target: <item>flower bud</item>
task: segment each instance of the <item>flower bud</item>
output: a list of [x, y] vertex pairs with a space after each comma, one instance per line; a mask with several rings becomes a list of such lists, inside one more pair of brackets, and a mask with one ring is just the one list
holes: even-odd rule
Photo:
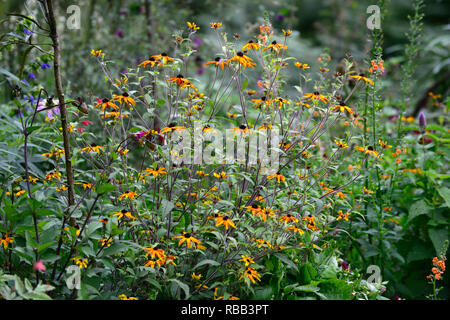
[[424, 130], [426, 126], [426, 117], [424, 113], [422, 112], [421, 111], [418, 117], [419, 126], [423, 128]]

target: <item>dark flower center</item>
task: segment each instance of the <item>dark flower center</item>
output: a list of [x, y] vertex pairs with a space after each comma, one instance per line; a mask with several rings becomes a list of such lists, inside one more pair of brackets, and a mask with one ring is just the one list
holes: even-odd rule
[[241, 52], [239, 52], [238, 51], [237, 56], [242, 57], [243, 57], [243, 53]]
[[125, 92], [121, 95], [124, 97], [129, 97], [129, 94], [126, 92]]
[[92, 142], [91, 147], [96, 147], [97, 146], [94, 142], [93, 144]]
[[272, 42], [273, 46], [274, 45], [278, 43], [275, 41]]
[[183, 75], [179, 74], [178, 76], [177, 74], [177, 78], [184, 78]]
[[191, 237], [190, 233], [186, 233], [185, 235], [184, 233], [184, 236], [186, 239]]
[[171, 128], [175, 127], [176, 125], [177, 124], [173, 122], [169, 124], [168, 127]]
[[368, 149], [368, 150], [373, 151], [374, 150], [373, 146], [369, 146]]
[[226, 215], [224, 218], [223, 216], [223, 220], [226, 221], [229, 219]]
[[217, 62], [219, 62], [221, 58], [220, 57], [216, 57], [215, 60]]
[[340, 104], [340, 106], [346, 106], [345, 102], [341, 101]]
[[253, 42], [255, 41], [252, 40], [248, 41], [248, 43], [255, 43]]
[[127, 211], [128, 210], [122, 209], [121, 212], [123, 214], [125, 214]]
[[149, 60], [150, 61], [155, 61], [155, 58], [154, 57], [150, 57]]
[[314, 95], [320, 95], [320, 94], [317, 90], [316, 92], [315, 90]]
[[254, 204], [252, 206], [253, 209], [257, 209], [258, 207], [258, 205]]
[[164, 52], [160, 55], [163, 56], [167, 56], [167, 53]]
[[240, 127], [238, 127], [242, 130], [245, 130], [247, 127], [244, 125], [240, 125]]
[[105, 98], [102, 100], [102, 103], [106, 103], [110, 101], [109, 100]]

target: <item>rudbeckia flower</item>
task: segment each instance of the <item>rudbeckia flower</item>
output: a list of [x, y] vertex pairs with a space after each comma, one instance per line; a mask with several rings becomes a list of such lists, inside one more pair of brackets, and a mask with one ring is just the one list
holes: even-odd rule
[[119, 200], [120, 202], [123, 198], [134, 199], [136, 196], [137, 198], [137, 193], [128, 191], [129, 192], [126, 192], [119, 196]]
[[227, 60], [223, 59], [219, 57], [216, 57], [213, 61], [209, 61], [204, 64], [204, 66], [210, 65], [212, 64], [216, 66], [216, 67], [220, 67], [223, 71], [225, 66], [228, 66], [228, 64]]
[[272, 103], [277, 104], [278, 104], [278, 108], [281, 109], [284, 104], [290, 104], [290, 101], [287, 100], [280, 97], [275, 99], [274, 100], [273, 98]]
[[307, 64], [301, 63], [300, 62], [296, 62], [294, 65], [298, 68], [301, 69], [306, 70], [304, 69], [308, 69], [311, 67]]
[[294, 232], [294, 233], [296, 232], [300, 234], [301, 235], [305, 232], [301, 229], [293, 225], [289, 225], [286, 229], [286, 231]]
[[366, 77], [365, 77], [364, 73], [362, 73], [358, 75], [352, 75], [349, 77], [357, 80], [361, 80], [365, 81], [365, 82], [370, 84], [373, 85], [374, 83], [373, 81]]
[[75, 258], [72, 258], [79, 267], [80, 269], [84, 268], [88, 268], [87, 267], [88, 260], [83, 258], [73, 257]]
[[179, 246], [185, 242], [186, 242], [187, 248], [191, 248], [192, 247], [192, 243], [194, 243], [194, 246], [199, 244], [202, 242], [197, 239], [193, 237], [190, 233], [183, 232], [183, 235], [178, 236], [171, 238], [174, 239], [180, 239], [178, 243], [178, 247]]
[[291, 35], [292, 34], [292, 30], [287, 30], [287, 31], [283, 29], [282, 28], [282, 32], [285, 37], [287, 37]]
[[193, 90], [198, 91], [196, 87], [194, 86], [190, 80], [184, 78], [183, 75], [180, 74], [175, 77], [171, 77], [167, 80], [168, 82], [177, 83], [180, 87], [180, 89], [183, 89], [187, 87], [191, 87]]
[[338, 111], [342, 113], [346, 113], [344, 112], [347, 111], [351, 114], [354, 114], [353, 110], [347, 106], [346, 106], [345, 102], [342, 101], [338, 104], [340, 105], [336, 105], [333, 107], [333, 111]]
[[61, 179], [61, 173], [59, 172], [52, 172], [54, 173], [50, 173], [46, 175], [45, 179], [48, 181], [53, 179], [56, 178], [59, 180]]
[[249, 130], [245, 125], [241, 125], [238, 127], [233, 128], [233, 131], [235, 131], [235, 135], [240, 133], [241, 134], [245, 135], [246, 134], [250, 131]]
[[118, 112], [110, 112], [108, 113], [102, 114], [101, 117], [103, 119], [107, 118], [111, 118], [112, 117], [116, 119], [116, 120], [120, 118], [126, 118], [130, 117], [126, 114], [125, 114]]
[[169, 127], [163, 128], [160, 132], [160, 134], [163, 134], [169, 132], [183, 130], [187, 128], [183, 126], [176, 126], [176, 124], [174, 123], [172, 123], [167, 126]]
[[344, 142], [339, 141], [335, 139], [334, 140], [335, 142], [338, 147], [338, 148], [342, 148], [343, 149], [348, 148], [348, 145]]
[[148, 168], [142, 172], [145, 176], [147, 176], [151, 174], [155, 177], [157, 177], [159, 175], [163, 175], [167, 174], [164, 167], [161, 167], [157, 170], [155, 170], [151, 168]]
[[250, 206], [244, 206], [243, 208], [252, 213], [253, 215], [258, 212], [262, 210], [261, 209], [257, 204], [253, 204]]
[[151, 58], [153, 58], [158, 61], [160, 61], [161, 60], [163, 65], [167, 64], [167, 62], [175, 61], [174, 60], [174, 59], [168, 56], [167, 53], [163, 52], [163, 53], [156, 55], [151, 56]]
[[244, 262], [244, 263], [246, 267], [251, 264], [255, 263], [253, 259], [249, 256], [245, 255], [243, 255], [242, 254], [241, 259], [237, 260], [240, 261]]
[[103, 100], [99, 100], [98, 98], [98, 102], [94, 107], [94, 108], [101, 107], [101, 110], [99, 111], [103, 112], [106, 108], [111, 109], [118, 110], [119, 108], [118, 106], [113, 103], [108, 99], [104, 98]]
[[104, 149], [104, 147], [96, 145], [95, 143], [92, 144], [90, 144], [92, 145], [81, 149], [80, 152], [98, 152], [96, 153], [100, 154], [100, 149]]
[[143, 68], [148, 67], [146, 66], [150, 64], [152, 68], [153, 67], [156, 65], [158, 66], [162, 66], [163, 65], [161, 61], [156, 60], [154, 57], [150, 57], [149, 59], [144, 61], [138, 65], [138, 67], [142, 66], [145, 67]]
[[115, 217], [117, 217], [117, 220], [119, 220], [125, 217], [129, 218], [133, 220], [137, 219], [131, 214], [132, 213], [124, 209], [122, 210], [117, 212], [113, 212], [112, 216]]
[[252, 59], [245, 55], [241, 52], [237, 52], [233, 57], [228, 60], [228, 62], [235, 61], [236, 61], [241, 65], [242, 65], [244, 69], [247, 67], [252, 67], [253, 69], [256, 65], [253, 61]]
[[123, 102], [129, 105], [129, 106], [131, 105], [135, 106], [136, 103], [135, 102], [133, 98], [131, 98], [127, 92], [125, 92], [121, 95], [113, 95], [113, 99], [111, 100], [117, 100], [121, 103]]
[[376, 157], [378, 157], [379, 153], [378, 152], [374, 150], [372, 146], [370, 146], [366, 149], [362, 147], [356, 146], [355, 145], [355, 149], [357, 149], [357, 150], [362, 152], [366, 154], [371, 154]]
[[200, 29], [194, 22], [190, 23], [192, 22], [187, 22], [188, 28], [192, 30], [193, 31], [199, 30]]
[[299, 220], [295, 217], [289, 214], [287, 214], [282, 216], [281, 215], [280, 220], [285, 222], [288, 223], [292, 221], [293, 222], [298, 222]]
[[254, 107], [257, 108], [261, 107], [261, 105], [265, 105], [265, 109], [266, 109], [271, 106], [272, 100], [270, 99], [268, 99], [264, 96], [259, 99], [251, 99], [252, 102], [256, 104]]
[[304, 99], [311, 101], [315, 101], [319, 100], [325, 103], [327, 103], [329, 99], [325, 96], [321, 94], [317, 91], [313, 92], [315, 93], [306, 93], [303, 98]]
[[242, 47], [242, 51], [255, 50], [259, 49], [261, 47], [260, 44], [257, 43], [252, 40], [250, 40], [249, 42]]
[[279, 173], [277, 173], [267, 176], [267, 178], [268, 180], [276, 178], [279, 184], [282, 180], [284, 182], [286, 179], [283, 175]]
[[216, 218], [216, 227], [222, 225], [224, 225], [227, 231], [229, 227], [237, 228], [236, 227], [233, 221], [227, 216], [220, 216]]
[[212, 23], [212, 22], [210, 23], [211, 29], [217, 29], [222, 26], [222, 23], [220, 22]]
[[285, 45], [279, 44], [275, 41], [273, 41], [270, 45], [262, 50], [263, 51], [268, 50], [266, 49], [271, 49], [277, 53], [279, 53], [281, 49], [282, 50], [286, 50], [287, 48], [287, 46]]
[[253, 284], [256, 283], [255, 279], [261, 282], [260, 275], [254, 268], [247, 268], [245, 272], [243, 274], [239, 279], [239, 280], [243, 278], [244, 276], [248, 278]]
[[213, 174], [214, 176], [215, 177], [219, 179], [224, 179], [229, 176], [223, 171], [219, 173], [215, 173]]
[[200, 274], [196, 275], [194, 271], [191, 276], [192, 278], [193, 279], [197, 281], [199, 281], [201, 279], [202, 275]]
[[392, 148], [392, 146], [387, 144], [388, 143], [380, 140], [378, 140], [378, 141], [380, 145], [383, 149], [387, 149]]
[[9, 236], [8, 233], [6, 233], [1, 237], [0, 238], [0, 246], [3, 245], [4, 249], [7, 249], [9, 244], [12, 243], [14, 238]]
[[102, 50], [91, 50], [91, 54], [96, 57], [102, 56], [103, 58], [104, 54], [103, 52], [102, 54]]
[[350, 214], [349, 212], [345, 213], [344, 213], [340, 210], [339, 209], [338, 214], [339, 216], [335, 219], [338, 221], [342, 219], [346, 220], [344, 221], [349, 221], [348, 216], [349, 218]]

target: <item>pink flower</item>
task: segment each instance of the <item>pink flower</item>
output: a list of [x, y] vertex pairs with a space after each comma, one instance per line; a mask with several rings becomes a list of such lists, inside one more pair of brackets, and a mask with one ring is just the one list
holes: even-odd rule
[[77, 129], [80, 133], [84, 132], [84, 128], [77, 128]]
[[82, 123], [82, 124], [86, 126], [87, 126], [92, 123], [92, 121], [86, 120], [80, 122]]
[[35, 263], [33, 268], [36, 270], [44, 272], [46, 269], [46, 268], [42, 260], [40, 260]]

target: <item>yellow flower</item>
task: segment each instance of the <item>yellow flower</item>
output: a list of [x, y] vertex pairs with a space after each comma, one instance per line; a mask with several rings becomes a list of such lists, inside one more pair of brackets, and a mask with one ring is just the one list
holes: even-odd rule
[[60, 188], [56, 188], [56, 191], [60, 191], [58, 192], [68, 190], [68, 187], [64, 185]]
[[104, 53], [102, 53], [102, 50], [93, 50], [92, 48], [91, 53], [92, 55], [96, 57], [102, 56], [101, 57], [103, 58], [104, 57]]
[[261, 282], [260, 275], [254, 268], [247, 268], [245, 272], [243, 273], [239, 279], [239, 280], [243, 278], [244, 276], [248, 278], [253, 284], [256, 283], [255, 279]]
[[230, 227], [236, 228], [236, 227], [232, 220], [227, 216], [218, 216], [216, 219], [216, 227], [222, 225], [224, 225], [226, 229], [227, 231], [229, 226]]
[[335, 139], [336, 140], [334, 140], [336, 144], [338, 147], [343, 149], [348, 148], [348, 145], [344, 142], [339, 141]]
[[9, 244], [12, 243], [14, 238], [7, 235], [9, 234], [7, 233], [3, 235], [0, 239], [0, 246], [3, 245], [4, 249], [7, 249]]
[[355, 146], [355, 150], [356, 148], [357, 150], [365, 153], [366, 154], [371, 154], [376, 157], [378, 157], [379, 153], [378, 152], [374, 150], [372, 146], [370, 146], [366, 149], [362, 148], [364, 147]]
[[127, 104], [129, 105], [127, 106], [133, 105], [134, 107], [136, 103], [135, 102], [133, 98], [131, 98], [127, 92], [125, 92], [121, 94], [123, 95], [113, 95], [113, 99], [111, 100], [117, 100], [121, 103], [123, 102]]
[[325, 96], [321, 94], [317, 91], [313, 92], [315, 93], [307, 93], [303, 96], [303, 100], [304, 99], [311, 101], [315, 101], [319, 100], [325, 103], [327, 103], [329, 99]]
[[133, 220], [137, 219], [131, 214], [132, 213], [124, 209], [122, 210], [117, 212], [113, 212], [112, 216], [116, 216], [118, 220], [119, 220], [124, 217], [124, 216]]
[[98, 152], [96, 153], [100, 154], [100, 149], [104, 149], [104, 147], [96, 145], [95, 143], [92, 144], [90, 144], [92, 145], [81, 149], [80, 152]]
[[92, 185], [88, 183], [77, 182], [73, 183], [77, 185], [82, 185], [84, 190], [89, 189], [91, 189]]
[[104, 112], [106, 108], [111, 109], [117, 110], [120, 108], [115, 104], [113, 103], [108, 99], [105, 98], [95, 105], [94, 108], [101, 107], [101, 108], [100, 112]]
[[365, 76], [362, 72], [361, 74], [357, 75], [352, 75], [349, 77], [354, 79], [361, 80], [362, 80], [369, 84], [374, 85], [374, 82], [366, 77]]
[[287, 31], [283, 29], [282, 28], [282, 32], [285, 37], [287, 37], [291, 35], [292, 34], [292, 30], [290, 30], [288, 29]]
[[287, 179], [281, 174], [279, 173], [275, 173], [277, 174], [273, 174], [268, 176], [267, 177], [268, 180], [276, 178], [279, 184], [282, 180], [283, 182]]
[[338, 221], [341, 219], [345, 219], [343, 220], [348, 221], [350, 220], [348, 218], [350, 214], [349, 212], [345, 213], [343, 213], [340, 209], [338, 212], [339, 216], [335, 219]]
[[137, 193], [128, 191], [128, 192], [123, 193], [120, 197], [119, 195], [119, 200], [120, 202], [123, 198], [134, 199], [136, 196], [137, 198]]
[[188, 248], [191, 248], [192, 246], [191, 242], [193, 242], [195, 247], [196, 243], [197, 245], [201, 243], [202, 242], [195, 238], [189, 233], [183, 232], [183, 235], [178, 236], [171, 238], [174, 239], [180, 239], [179, 243], [178, 241], [178, 246], [181, 246], [185, 241]]
[[242, 47], [242, 51], [255, 50], [259, 49], [261, 47], [260, 44], [257, 43], [252, 40], [250, 40], [249, 42]]
[[240, 260], [239, 258], [239, 261], [245, 262], [244, 263], [246, 267], [251, 264], [255, 263], [253, 259], [249, 256], [245, 255], [242, 255]]
[[219, 57], [216, 57], [213, 61], [209, 61], [204, 64], [204, 66], [211, 65], [215, 65], [217, 67], [219, 66], [223, 71], [224, 69], [225, 68], [223, 67], [228, 66], [228, 61]]
[[342, 113], [345, 113], [345, 111], [348, 111], [350, 115], [354, 113], [352, 109], [347, 106], [346, 106], [345, 102], [341, 101], [339, 105], [335, 105], [333, 108], [333, 111], [338, 111]]
[[202, 275], [200, 274], [196, 275], [195, 273], [192, 273], [192, 278], [195, 280], [199, 281], [201, 279]]
[[245, 70], [246, 67], [250, 67], [255, 68], [253, 67], [257, 65], [252, 61], [254, 60], [245, 55], [241, 52], [237, 52], [233, 57], [228, 60], [228, 62], [235, 61], [236, 61], [241, 65], [242, 65]]
[[164, 52], [163, 53], [156, 55], [151, 56], [151, 58], [153, 58], [158, 61], [160, 61], [161, 60], [163, 65], [164, 65], [168, 62], [174, 61], [174, 59], [170, 57]]
[[288, 223], [292, 221], [293, 222], [297, 222], [299, 221], [298, 218], [295, 217], [289, 214], [287, 214], [285, 215], [280, 217], [280, 220], [285, 221], [283, 222]]
[[209, 174], [205, 174], [204, 171], [196, 171], [196, 175], [197, 174], [201, 176], [205, 177], [209, 176]]
[[56, 178], [59, 180], [61, 180], [61, 173], [59, 172], [52, 172], [54, 173], [50, 173], [46, 175], [45, 179], [48, 181], [53, 179]]
[[80, 269], [84, 268], [88, 268], [87, 267], [88, 260], [83, 258], [73, 257], [75, 258], [72, 258], [79, 267]]
[[214, 176], [215, 177], [219, 179], [224, 179], [229, 176], [223, 171], [219, 173], [215, 173], [213, 174]]
[[157, 170], [153, 170], [155, 169], [148, 168], [142, 172], [146, 176], [150, 175], [151, 174], [155, 177], [157, 177], [159, 175], [163, 175], [167, 174], [164, 167], [161, 167]]
[[289, 225], [287, 229], [285, 230], [290, 231], [295, 233], [296, 232], [300, 234], [301, 235], [305, 232], [301, 229], [293, 225]]
[[297, 62], [294, 64], [297, 68], [301, 69], [306, 70], [304, 69], [309, 69], [310, 67], [309, 65], [304, 63]]
[[192, 22], [187, 22], [187, 24], [190, 30], [191, 29], [193, 31], [199, 30], [200, 29], [194, 22], [190, 23]]
[[98, 241], [101, 242], [101, 247], [110, 247], [111, 245], [112, 239], [110, 238], [105, 238]]
[[222, 23], [220, 22], [212, 22], [210, 23], [211, 29], [217, 29], [222, 26]]
[[122, 295], [119, 295], [120, 300], [139, 300], [135, 297], [128, 297], [124, 294], [120, 294]]
[[47, 159], [51, 157], [55, 157], [55, 159], [60, 159], [62, 155], [65, 155], [65, 151], [63, 149], [55, 148], [57, 147], [53, 148], [52, 148], [50, 153], [43, 153], [42, 156], [46, 159]]
[[268, 50], [266, 49], [271, 49], [277, 53], [279, 53], [281, 49], [282, 50], [286, 50], [287, 48], [287, 46], [285, 45], [279, 44], [275, 41], [273, 41], [270, 45], [262, 50], [263, 51]]
[[378, 141], [380, 145], [383, 149], [388, 149], [393, 147], [390, 145], [389, 146], [386, 140], [386, 142], [384, 141], [378, 140]]

